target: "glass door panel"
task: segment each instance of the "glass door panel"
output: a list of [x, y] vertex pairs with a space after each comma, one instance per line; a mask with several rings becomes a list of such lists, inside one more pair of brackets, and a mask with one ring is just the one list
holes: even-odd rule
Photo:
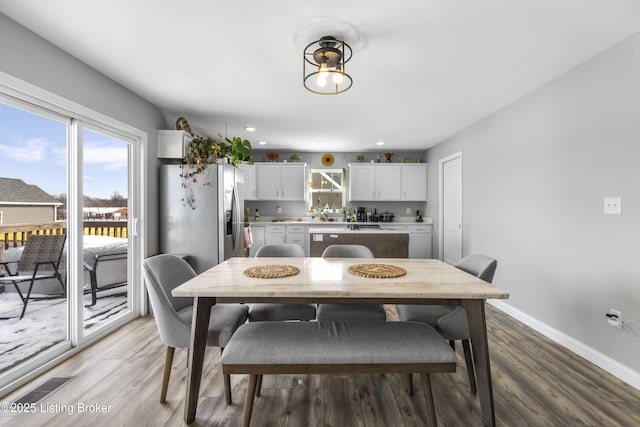
[[82, 146], [83, 160], [82, 164], [83, 198], [83, 254], [84, 276], [83, 327], [85, 335], [92, 333], [124, 315], [131, 312], [132, 306], [130, 255], [129, 227], [130, 199], [130, 163], [131, 143], [110, 135], [106, 132], [84, 127], [82, 131]]
[[[67, 295], [68, 272], [66, 256], [68, 243], [67, 235], [67, 180], [68, 172], [67, 147], [69, 119], [18, 101], [3, 103], [4, 98], [0, 98], [0, 262], [0, 325], [0, 384], [54, 357], [64, 347], [69, 348], [69, 307]], [[30, 256], [43, 261], [50, 258], [52, 268], [57, 268], [61, 276], [36, 281], [26, 280], [12, 282], [10, 276], [25, 268], [24, 272], [33, 271], [33, 263], [22, 263]], [[37, 264], [43, 275], [55, 276], [55, 270], [44, 270], [50, 264]], [[49, 244], [60, 237], [64, 250], [55, 249], [55, 244]], [[35, 245], [38, 240], [46, 243]], [[35, 235], [46, 235], [42, 239]]]

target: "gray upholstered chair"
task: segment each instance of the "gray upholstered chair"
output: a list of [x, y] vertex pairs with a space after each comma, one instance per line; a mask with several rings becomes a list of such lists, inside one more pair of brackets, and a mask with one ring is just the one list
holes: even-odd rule
[[[383, 305], [379, 304], [318, 304], [317, 313], [317, 321], [386, 321], [386, 314]], [[323, 251], [322, 258], [374, 258], [374, 255], [368, 247], [361, 245], [330, 245]]]
[[[195, 271], [185, 260], [175, 255], [163, 254], [148, 258], [143, 261], [143, 267], [144, 277], [155, 319], [161, 339], [167, 346], [160, 401], [165, 403], [175, 348], [188, 348], [190, 343], [193, 302], [193, 298], [177, 298], [172, 296], [171, 291], [178, 286], [196, 276]], [[217, 304], [212, 307], [207, 345], [220, 347], [222, 351], [234, 332], [247, 320], [247, 306], [240, 304]], [[225, 397], [229, 405], [231, 401], [230, 376], [225, 374], [224, 379]]]
[[[249, 305], [249, 311], [248, 315], [250, 321], [278, 321], [295, 320], [308, 321], [316, 318], [316, 308], [314, 304], [295, 304], [273, 303], [253, 303]], [[305, 252], [303, 248], [296, 244], [275, 244], [273, 245], [266, 245], [259, 248], [254, 257], [305, 257]]]
[[[469, 336], [468, 324], [466, 310], [460, 306], [434, 305], [397, 305], [396, 308], [400, 321], [416, 321], [426, 323], [437, 329], [440, 334], [454, 346], [455, 340], [461, 340], [472, 394], [477, 392]], [[485, 255], [476, 254], [465, 257], [454, 266], [489, 283], [492, 282], [497, 266], [497, 260]]]

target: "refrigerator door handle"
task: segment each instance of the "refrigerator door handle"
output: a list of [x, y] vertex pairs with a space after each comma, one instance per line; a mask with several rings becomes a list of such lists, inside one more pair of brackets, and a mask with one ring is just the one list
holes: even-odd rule
[[232, 249], [235, 256], [237, 249], [236, 249], [240, 244], [240, 238], [241, 234], [240, 219], [241, 219], [240, 212], [240, 200], [238, 196], [237, 187], [234, 185], [232, 196], [232, 207], [233, 211], [232, 218]]

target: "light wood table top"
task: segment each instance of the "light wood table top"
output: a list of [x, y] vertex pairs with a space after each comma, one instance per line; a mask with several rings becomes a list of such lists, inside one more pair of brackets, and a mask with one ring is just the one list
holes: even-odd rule
[[[438, 260], [428, 259], [382, 258], [323, 258], [319, 257], [297, 258], [252, 258], [236, 257], [221, 263], [174, 289], [172, 293], [175, 297], [194, 297], [194, 308], [189, 369], [185, 407], [184, 420], [188, 424], [195, 420], [211, 307], [217, 303], [245, 302], [324, 303], [448, 304], [461, 306], [466, 310], [483, 423], [486, 426], [495, 426], [495, 418], [484, 305], [486, 299], [507, 299], [509, 294], [474, 276]], [[386, 264], [405, 269], [406, 275], [395, 278], [366, 278], [349, 273], [348, 267], [356, 264]], [[298, 274], [282, 278], [254, 278], [246, 276], [243, 272], [248, 268], [271, 264], [295, 266], [300, 270]]]
[[[369, 259], [347, 258], [249, 258], [237, 257], [228, 260], [201, 274], [173, 290], [173, 295], [177, 297], [215, 297], [221, 302], [258, 302], [267, 299], [275, 302], [279, 300], [306, 300], [320, 302], [327, 299], [379, 299], [389, 303], [411, 302], [420, 303], [420, 299], [450, 299], [454, 300], [473, 299], [507, 299], [509, 294], [478, 278], [440, 261], [431, 259], [382, 258]], [[406, 275], [395, 278], [367, 278], [354, 275], [348, 272], [349, 265], [370, 263], [392, 265], [406, 269]], [[269, 264], [290, 265], [299, 268], [300, 272], [294, 276], [264, 279], [247, 277], [243, 272], [249, 267]]]

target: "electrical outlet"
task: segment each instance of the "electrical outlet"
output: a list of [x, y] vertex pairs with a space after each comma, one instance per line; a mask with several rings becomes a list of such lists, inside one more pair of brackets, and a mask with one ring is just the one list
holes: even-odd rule
[[406, 214], [410, 215], [411, 213], [411, 208], [406, 208]]
[[623, 320], [622, 316], [622, 312], [614, 309], [610, 309], [608, 315], [607, 313], [608, 321], [609, 325], [610, 325], [617, 328], [618, 329], [622, 329]]
[[621, 215], [621, 197], [604, 197], [604, 214], [612, 214]]

